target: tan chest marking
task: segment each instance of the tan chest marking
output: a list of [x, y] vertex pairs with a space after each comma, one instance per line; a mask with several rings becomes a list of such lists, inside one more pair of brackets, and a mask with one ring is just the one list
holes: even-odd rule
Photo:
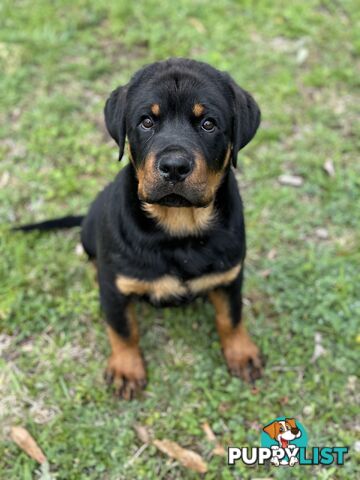
[[189, 289], [192, 293], [198, 293], [202, 291], [206, 291], [215, 288], [219, 286], [228, 284], [234, 280], [235, 280], [241, 269], [241, 264], [238, 264], [226, 272], [214, 273], [195, 278], [187, 282]]
[[143, 203], [143, 208], [145, 212], [159, 223], [164, 229], [164, 230], [173, 235], [184, 236], [191, 234], [198, 235], [204, 230], [208, 228], [215, 219], [215, 213], [212, 204], [204, 208], [186, 207], [180, 207], [176, 208], [163, 206], [155, 204]]
[[241, 269], [241, 264], [238, 264], [226, 272], [214, 273], [195, 278], [185, 282], [180, 281], [177, 277], [169, 275], [164, 276], [152, 281], [146, 281], [133, 278], [122, 275], [118, 275], [115, 282], [118, 289], [123, 295], [148, 295], [153, 301], [165, 300], [172, 297], [184, 296], [188, 294], [196, 294], [213, 289], [222, 285], [228, 284], [236, 278]]

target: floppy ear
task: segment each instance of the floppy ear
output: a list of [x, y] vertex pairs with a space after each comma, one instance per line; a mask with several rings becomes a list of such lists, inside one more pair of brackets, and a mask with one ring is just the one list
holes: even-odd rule
[[122, 87], [119, 87], [112, 92], [106, 102], [104, 110], [105, 122], [108, 131], [111, 136], [119, 146], [119, 159], [120, 161], [123, 155], [126, 135], [125, 110], [126, 106], [126, 101], [127, 85]]
[[231, 79], [231, 87], [233, 92], [234, 104], [233, 136], [232, 159], [232, 163], [236, 168], [238, 151], [244, 147], [254, 136], [259, 126], [261, 118], [261, 113], [259, 107], [256, 102], [250, 94], [239, 86]]
[[275, 428], [275, 423], [277, 422], [273, 422], [267, 426], [263, 428], [263, 431], [269, 435], [272, 439], [275, 439], [276, 435]]
[[293, 419], [289, 418], [287, 418], [286, 417], [285, 422], [289, 423], [290, 427], [293, 428], [297, 428], [296, 421], [296, 420], [292, 418]]

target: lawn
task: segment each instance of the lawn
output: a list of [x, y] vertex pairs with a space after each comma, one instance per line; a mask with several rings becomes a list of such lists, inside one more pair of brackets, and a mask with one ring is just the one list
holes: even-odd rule
[[[359, 429], [359, 386], [356, 376], [359, 364], [360, 272], [360, 166], [356, 141], [360, 130], [357, 122], [358, 86], [359, 9], [356, 1], [223, 0], [208, 2], [199, 0], [163, 1], [88, 0], [30, 1], [1, 0], [0, 9], [0, 229], [0, 479], [9, 480], [40, 478], [39, 467], [8, 438], [11, 425], [22, 425], [32, 434], [48, 458], [52, 478], [68, 480], [93, 479], [194, 479], [200, 477], [139, 438], [138, 425], [146, 428], [151, 439], [169, 439], [200, 454], [209, 466], [205, 479], [309, 479], [355, 479]], [[141, 65], [171, 56], [185, 56], [202, 60], [228, 72], [259, 101], [264, 119], [255, 140], [239, 155], [238, 179], [245, 206], [248, 240], [244, 315], [250, 330], [268, 360], [264, 376], [253, 388], [229, 376], [222, 358], [211, 306], [200, 301], [185, 309], [156, 310], [145, 305], [139, 305], [141, 343], [148, 367], [149, 383], [143, 398], [129, 403], [116, 399], [101, 378], [109, 350], [92, 267], [78, 249], [79, 230], [29, 235], [8, 232], [10, 225], [69, 214], [83, 214], [96, 194], [118, 172], [117, 150], [104, 128], [102, 108], [110, 90], [126, 82]], [[211, 454], [214, 447], [201, 426], [207, 421], [221, 446], [259, 446], [262, 426], [280, 415], [295, 417], [306, 427], [310, 446], [350, 446], [345, 466], [281, 468], [228, 466], [224, 457]], [[279, 182], [281, 174], [299, 177], [297, 187]]]

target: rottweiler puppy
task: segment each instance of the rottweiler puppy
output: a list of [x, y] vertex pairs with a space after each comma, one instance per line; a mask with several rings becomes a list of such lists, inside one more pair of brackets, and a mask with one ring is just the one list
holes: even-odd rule
[[121, 161], [127, 137], [129, 162], [109, 185], [97, 196], [85, 218], [71, 217], [26, 227], [43, 229], [82, 224], [81, 239], [86, 253], [96, 263], [101, 305], [105, 315], [112, 352], [106, 370], [106, 379], [113, 384], [121, 397], [129, 399], [146, 385], [146, 371], [139, 345], [139, 333], [134, 305], [139, 300], [145, 300], [156, 306], [182, 305], [200, 296], [208, 296], [215, 309], [216, 324], [225, 359], [231, 373], [248, 381], [256, 380], [261, 374], [262, 363], [259, 350], [249, 336], [241, 319], [242, 301], [241, 293], [245, 258], [245, 230], [242, 203], [232, 166], [236, 166], [238, 152], [254, 137], [260, 122], [260, 110], [252, 96], [236, 84], [229, 75], [201, 62], [185, 59], [170, 59], [146, 66], [135, 74], [129, 83], [114, 90], [105, 104], [105, 120], [108, 131], [118, 145]]

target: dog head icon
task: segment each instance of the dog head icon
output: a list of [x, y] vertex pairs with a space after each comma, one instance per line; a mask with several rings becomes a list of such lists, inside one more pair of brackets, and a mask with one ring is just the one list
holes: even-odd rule
[[283, 420], [277, 420], [263, 428], [263, 431], [267, 433], [271, 438], [277, 441], [280, 447], [285, 448], [289, 445], [291, 441], [301, 436], [301, 432], [297, 426], [295, 419], [291, 418], [286, 418]]

